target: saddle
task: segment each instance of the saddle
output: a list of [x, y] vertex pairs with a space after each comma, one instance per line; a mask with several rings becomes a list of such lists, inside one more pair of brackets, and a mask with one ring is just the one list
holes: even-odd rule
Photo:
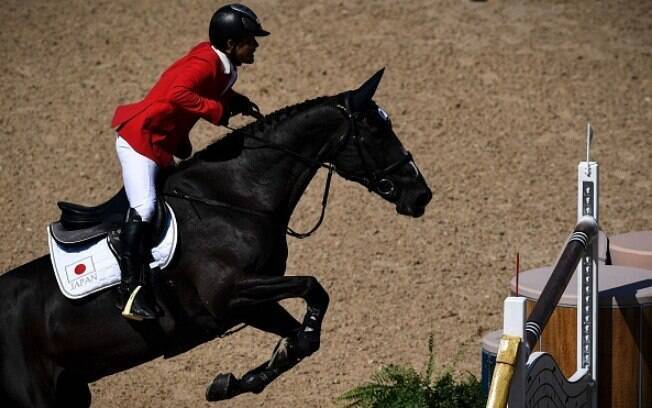
[[[67, 202], [58, 202], [57, 204], [61, 211], [60, 221], [50, 224], [50, 229], [54, 240], [63, 245], [73, 245], [93, 241], [108, 235], [112, 247], [119, 253], [119, 233], [129, 207], [129, 203], [124, 188], [123, 188], [106, 202], [97, 206], [89, 207]], [[156, 210], [152, 223], [152, 243], [156, 244], [160, 242], [165, 232], [166, 220], [169, 216], [169, 210], [162, 197], [158, 197]]]
[[[48, 226], [48, 241], [54, 273], [61, 292], [70, 299], [78, 299], [118, 284], [122, 278], [119, 263], [121, 252], [120, 233], [129, 205], [124, 188], [108, 201], [95, 207], [89, 207], [63, 202], [58, 203], [61, 213], [60, 220]], [[150, 264], [152, 272], [162, 270], [168, 266], [174, 257], [177, 240], [177, 225], [173, 209], [160, 198], [152, 223], [153, 228]]]

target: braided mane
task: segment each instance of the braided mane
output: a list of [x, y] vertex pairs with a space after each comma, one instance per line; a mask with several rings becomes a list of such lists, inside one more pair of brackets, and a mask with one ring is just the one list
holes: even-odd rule
[[219, 139], [213, 142], [202, 150], [195, 153], [192, 158], [184, 161], [179, 166], [184, 168], [199, 160], [213, 161], [218, 160], [223, 160], [237, 156], [243, 146], [245, 134], [252, 134], [256, 136], [269, 138], [269, 133], [280, 123], [292, 118], [297, 114], [318, 105], [325, 104], [336, 99], [337, 96], [322, 96], [282, 108], [267, 115], [263, 119], [250, 123], [245, 126], [227, 134]]

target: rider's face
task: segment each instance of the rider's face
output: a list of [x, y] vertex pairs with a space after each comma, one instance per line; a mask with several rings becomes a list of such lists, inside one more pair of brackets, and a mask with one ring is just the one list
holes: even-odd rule
[[230, 53], [229, 53], [232, 58], [235, 65], [238, 66], [244, 64], [254, 64], [254, 55], [257, 48], [259, 44], [258, 43], [253, 35], [234, 41], [228, 39], [228, 44], [230, 49]]

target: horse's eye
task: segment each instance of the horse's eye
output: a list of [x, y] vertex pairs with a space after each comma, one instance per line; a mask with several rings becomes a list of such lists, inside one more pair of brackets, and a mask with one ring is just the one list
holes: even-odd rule
[[[366, 125], [372, 129], [377, 130], [382, 129], [390, 125], [390, 120], [386, 113], [379, 108], [378, 113], [374, 112], [364, 116], [363, 121]], [[379, 113], [383, 111], [383, 114]]]
[[376, 119], [371, 116], [365, 116], [362, 120], [365, 126], [369, 128], [373, 131], [377, 130], [380, 126], [379, 127], [380, 124], [377, 119]]

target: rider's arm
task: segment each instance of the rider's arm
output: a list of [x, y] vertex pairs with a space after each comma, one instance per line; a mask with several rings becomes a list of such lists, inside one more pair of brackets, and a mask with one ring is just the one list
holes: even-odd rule
[[198, 94], [198, 90], [212, 82], [212, 77], [214, 69], [209, 62], [199, 59], [194, 59], [189, 61], [178, 75], [171, 87], [168, 96], [169, 100], [175, 105], [183, 110], [197, 115], [217, 125], [224, 113], [224, 105], [219, 101], [204, 97]]

